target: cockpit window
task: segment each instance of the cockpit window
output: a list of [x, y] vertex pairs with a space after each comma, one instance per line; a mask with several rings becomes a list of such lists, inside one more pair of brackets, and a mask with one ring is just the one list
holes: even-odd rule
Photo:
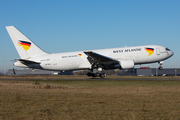
[[166, 51], [170, 51], [170, 49], [166, 48]]

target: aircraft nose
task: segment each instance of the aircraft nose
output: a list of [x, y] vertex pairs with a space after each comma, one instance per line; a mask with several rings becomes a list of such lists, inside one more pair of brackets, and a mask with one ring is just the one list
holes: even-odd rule
[[174, 55], [174, 52], [173, 51], [169, 51], [169, 55], [170, 57]]

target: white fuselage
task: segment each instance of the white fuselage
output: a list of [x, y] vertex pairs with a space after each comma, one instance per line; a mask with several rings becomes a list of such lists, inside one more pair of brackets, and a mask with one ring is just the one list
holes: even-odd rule
[[[144, 64], [158, 62], [162, 61], [172, 56], [174, 53], [165, 47], [164, 46], [154, 45], [149, 45], [145, 46], [140, 46], [128, 47], [116, 48], [106, 49], [94, 50], [90, 50], [92, 51], [107, 57], [112, 58], [116, 60], [133, 60], [135, 65], [140, 64]], [[29, 59], [29, 60], [39, 62], [41, 63], [38, 65], [36, 64], [28, 66], [24, 65], [19, 62], [17, 62], [13, 65], [17, 66], [22, 67], [27, 67], [40, 69], [51, 70], [61, 71], [74, 70], [91, 69], [91, 65], [87, 58], [88, 56], [83, 52], [85, 51], [79, 51], [75, 52], [67, 52], [63, 53], [47, 54]], [[153, 51], [151, 52], [150, 53], [146, 51], [146, 48], [153, 48]]]

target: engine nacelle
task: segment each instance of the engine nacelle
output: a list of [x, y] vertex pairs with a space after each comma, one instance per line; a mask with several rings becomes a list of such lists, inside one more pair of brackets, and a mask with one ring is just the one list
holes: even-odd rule
[[132, 60], [122, 60], [120, 61], [119, 61], [122, 69], [130, 69], [134, 68], [134, 61]]
[[120, 62], [116, 64], [110, 66], [111, 69], [130, 69], [134, 68], [134, 61], [132, 60], [120, 60], [122, 61], [118, 61]]
[[19, 61], [16, 62], [12, 65], [19, 67], [29, 67], [27, 65], [23, 64]]

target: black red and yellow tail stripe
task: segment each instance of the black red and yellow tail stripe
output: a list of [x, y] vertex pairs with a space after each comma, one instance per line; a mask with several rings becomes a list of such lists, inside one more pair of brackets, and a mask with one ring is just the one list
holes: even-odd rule
[[25, 50], [26, 51], [30, 48], [31, 44], [30, 42], [22, 41], [17, 42], [20, 43], [18, 45], [23, 47]]

